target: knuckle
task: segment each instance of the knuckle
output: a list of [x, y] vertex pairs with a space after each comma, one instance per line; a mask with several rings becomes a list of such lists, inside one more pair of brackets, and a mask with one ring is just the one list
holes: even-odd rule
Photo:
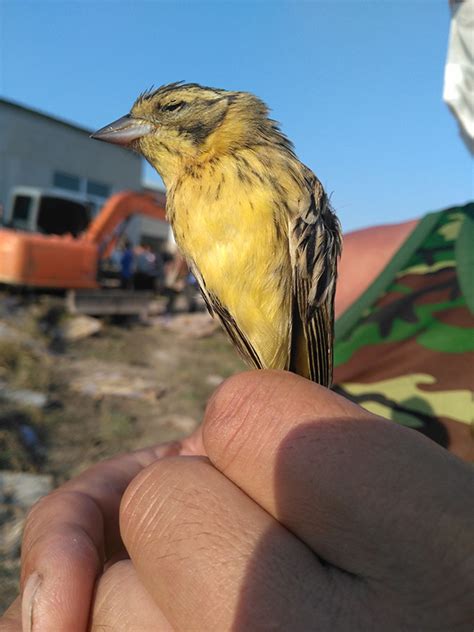
[[260, 371], [256, 370], [238, 374], [227, 379], [215, 392], [209, 401], [206, 409], [205, 418], [205, 428], [215, 428], [222, 424], [228, 426], [228, 422], [240, 417], [241, 413], [250, 407], [252, 407], [260, 392], [265, 389], [268, 378], [272, 379], [272, 372]]
[[[89, 569], [94, 573], [100, 569], [102, 564], [102, 552], [87, 531], [80, 525], [73, 522], [63, 521], [56, 524], [51, 520], [51, 512], [43, 514], [40, 504], [31, 517], [23, 539], [21, 557], [22, 561], [21, 572], [22, 583], [35, 570], [42, 569], [42, 572], [52, 572], [56, 573], [57, 569], [66, 567], [79, 569]], [[47, 507], [61, 510], [54, 505]]]
[[203, 457], [171, 457], [159, 461], [151, 465], [138, 475], [126, 491], [121, 505], [120, 516], [121, 532], [128, 550], [132, 551], [139, 542], [142, 547], [144, 542], [156, 541], [156, 536], [168, 530], [173, 523], [176, 506], [188, 503], [188, 510], [196, 504], [196, 497], [199, 493], [199, 486], [197, 482], [200, 478], [202, 466], [208, 467], [208, 461]]
[[31, 507], [26, 515], [22, 541], [22, 554], [23, 556], [30, 551], [33, 544], [37, 541], [39, 534], [39, 526], [43, 521], [43, 517], [49, 515], [49, 508], [51, 505], [51, 495], [48, 495], [37, 500]]
[[142, 470], [131, 482], [128, 486], [123, 495], [120, 510], [120, 515], [133, 515], [137, 507], [148, 494], [148, 489], [150, 485], [150, 478], [155, 480], [158, 474], [157, 469], [159, 469], [159, 462], [157, 461]]
[[37, 538], [31, 542], [29, 550], [25, 551], [23, 555], [23, 563], [25, 564], [27, 559], [30, 564], [34, 563], [37, 558], [42, 558], [51, 565], [64, 563], [67, 559], [68, 564], [85, 563], [88, 565], [99, 566], [99, 553], [96, 546], [89, 536], [84, 530], [73, 527], [61, 526], [60, 529], [52, 529], [48, 532], [39, 534]]
[[90, 538], [83, 527], [88, 521], [92, 521], [96, 524], [100, 523], [102, 517], [99, 509], [93, 500], [82, 493], [63, 489], [58, 489], [53, 493], [38, 500], [31, 508], [27, 515], [23, 537], [23, 552], [28, 553], [34, 544], [44, 536], [45, 540], [52, 531], [58, 534], [73, 532], [84, 532], [84, 535]]
[[37, 500], [30, 508], [26, 516], [26, 525], [29, 526], [34, 524], [40, 517], [44, 509], [48, 507], [51, 503], [52, 495], [47, 495]]
[[270, 423], [274, 415], [282, 411], [274, 410], [275, 406], [273, 400], [276, 392], [287, 387], [287, 383], [295, 377], [280, 371], [257, 370], [236, 375], [226, 380], [209, 401], [206, 411], [203, 427], [203, 441], [211, 460], [224, 468], [228, 467], [238, 454], [240, 447], [253, 439], [256, 422], [261, 426], [265, 426]]
[[120, 528], [123, 538], [128, 542], [132, 543], [138, 538], [143, 526], [143, 516], [148, 515], [152, 512], [159, 496], [162, 479], [164, 475], [163, 468], [161, 462], [157, 461], [147, 467], [134, 478], [124, 493], [120, 507]]

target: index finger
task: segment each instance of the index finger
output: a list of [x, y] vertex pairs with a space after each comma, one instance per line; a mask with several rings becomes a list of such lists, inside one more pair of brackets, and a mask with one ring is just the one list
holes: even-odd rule
[[22, 548], [22, 568], [21, 581], [23, 597], [22, 609], [24, 630], [30, 630], [33, 624], [42, 630], [49, 631], [67, 630], [80, 632], [87, 629], [89, 610], [96, 578], [108, 556], [122, 548], [118, 524], [118, 512], [123, 493], [130, 482], [142, 469], [162, 456], [179, 453], [179, 444], [168, 444], [113, 458], [90, 469], [41, 500], [33, 507], [27, 519]]

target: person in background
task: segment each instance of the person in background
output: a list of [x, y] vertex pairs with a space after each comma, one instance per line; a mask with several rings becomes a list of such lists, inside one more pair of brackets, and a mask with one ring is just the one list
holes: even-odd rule
[[[474, 388], [474, 306], [472, 258], [472, 246], [474, 242], [474, 202], [425, 215], [422, 219], [391, 226], [373, 227], [345, 235], [336, 300], [335, 391], [372, 412], [417, 430], [465, 460], [474, 461], [474, 409], [472, 395]], [[444, 82], [443, 98], [457, 121], [461, 137], [470, 153], [474, 153], [474, 110], [469, 105], [469, 92], [474, 76], [472, 65], [472, 28], [474, 24], [474, 0], [449, 0], [452, 16]]]
[[373, 413], [417, 430], [463, 459], [474, 460], [474, 409], [472, 398], [474, 387], [474, 303], [472, 291], [472, 246], [474, 239], [474, 202], [425, 215], [422, 219], [388, 226], [371, 227], [345, 235], [336, 300], [336, 328], [334, 390]]
[[154, 276], [154, 287], [155, 291], [161, 294], [163, 290], [165, 282], [165, 270], [164, 255], [160, 248], [152, 253], [155, 257]]
[[122, 253], [120, 259], [120, 273], [121, 289], [133, 289], [133, 278], [134, 258], [134, 254], [132, 246], [130, 240], [125, 240], [123, 247]]
[[474, 0], [450, 0], [449, 4], [452, 16], [444, 80], [443, 99], [450, 109], [459, 127], [459, 133], [466, 147], [472, 156], [474, 155], [474, 110], [472, 102], [472, 87], [474, 80], [474, 67], [472, 61], [474, 53], [474, 40], [473, 36], [474, 22]]
[[137, 290], [155, 290], [155, 281], [157, 274], [157, 257], [149, 244], [142, 242], [135, 252], [136, 260], [135, 264], [134, 287]]
[[172, 253], [165, 253], [165, 284], [163, 293], [167, 297], [167, 301], [165, 309], [165, 315], [169, 316], [174, 313], [176, 300], [180, 293], [185, 289], [187, 281], [188, 269], [186, 262], [179, 252]]
[[198, 306], [197, 297], [200, 290], [199, 285], [196, 278], [193, 273], [189, 271], [186, 277], [186, 283], [184, 289], [184, 294], [186, 298], [188, 305], [188, 312], [193, 313], [198, 310]]

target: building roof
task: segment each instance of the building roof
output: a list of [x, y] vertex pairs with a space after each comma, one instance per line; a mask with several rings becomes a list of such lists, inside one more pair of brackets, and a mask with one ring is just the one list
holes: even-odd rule
[[14, 101], [8, 100], [4, 98], [0, 97], [0, 105], [5, 105], [17, 110], [20, 110], [36, 116], [62, 125], [84, 133], [91, 134], [93, 130], [85, 128], [76, 124], [70, 122], [63, 119], [58, 118], [38, 110], [26, 106]]
[[[54, 123], [90, 136], [95, 130], [90, 129], [51, 115], [36, 109], [26, 106], [14, 101], [0, 97], [0, 106], [3, 105], [17, 110], [22, 111], [34, 116]], [[131, 155], [138, 156], [125, 148], [115, 144], [116, 148], [127, 152]]]

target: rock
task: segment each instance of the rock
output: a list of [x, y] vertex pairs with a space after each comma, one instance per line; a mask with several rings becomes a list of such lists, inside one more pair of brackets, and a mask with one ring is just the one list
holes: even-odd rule
[[31, 506], [43, 496], [51, 492], [53, 488], [53, 477], [49, 475], [39, 475], [20, 472], [0, 471], [0, 512], [1, 516], [0, 525], [0, 556], [15, 557], [19, 552], [24, 524], [27, 513]]
[[14, 556], [18, 554], [20, 549], [21, 541], [26, 515], [26, 511], [22, 511], [20, 516], [5, 520], [2, 524], [0, 531], [0, 555], [5, 556]]
[[198, 426], [200, 423], [191, 417], [185, 415], [175, 414], [170, 414], [160, 419], [160, 425], [171, 427], [184, 435], [188, 435], [192, 433]]
[[103, 329], [103, 324], [99, 319], [84, 315], [80, 315], [69, 319], [60, 327], [60, 334], [62, 339], [68, 342], [74, 342], [94, 335]]
[[200, 312], [195, 313], [182, 314], [167, 318], [163, 317], [156, 321], [164, 328], [177, 334], [185, 338], [202, 338], [210, 336], [220, 327], [218, 321], [213, 319], [208, 313]]
[[116, 372], [109, 372], [99, 371], [94, 373], [82, 376], [77, 378], [70, 383], [70, 387], [77, 392], [99, 399], [105, 396], [112, 396], [136, 399], [144, 399], [154, 401], [164, 394], [164, 388], [158, 388], [155, 381], [137, 376], [133, 376]]
[[7, 386], [6, 382], [0, 379], [0, 398], [24, 406], [28, 406], [36, 408], [44, 408], [48, 402], [48, 395], [40, 392], [26, 389], [12, 389]]
[[52, 491], [53, 487], [53, 479], [52, 475], [45, 475], [0, 470], [0, 504], [11, 504], [28, 510], [38, 499]]
[[3, 322], [0, 322], [0, 340], [5, 340], [10, 341], [14, 339], [18, 339], [19, 337], [19, 332]]
[[206, 377], [206, 383], [211, 386], [216, 387], [220, 385], [225, 379], [225, 378], [219, 375], [218, 375], [211, 374]]
[[95, 358], [87, 358], [71, 362], [69, 366], [72, 374], [69, 383], [70, 390], [98, 399], [108, 396], [121, 397], [135, 399], [142, 399], [154, 402], [166, 393], [166, 385], [158, 382], [156, 378], [155, 371], [134, 365], [129, 365], [122, 362], [109, 362]]
[[174, 351], [161, 349], [156, 349], [158, 350], [153, 351], [153, 357], [156, 363], [156, 364], [164, 366], [175, 368], [179, 362], [179, 358]]

